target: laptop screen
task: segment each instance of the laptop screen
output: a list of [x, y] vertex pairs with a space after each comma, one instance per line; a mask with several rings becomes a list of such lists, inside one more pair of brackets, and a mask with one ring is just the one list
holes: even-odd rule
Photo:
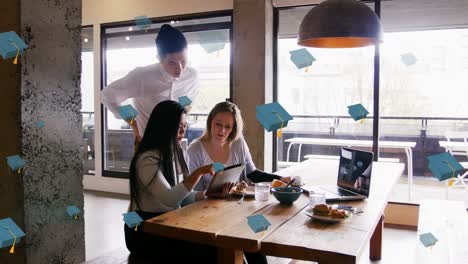
[[339, 162], [338, 180], [337, 185], [340, 187], [365, 196], [367, 197], [369, 196], [370, 186], [372, 167], [373, 157], [373, 153], [371, 152], [362, 151], [348, 148], [341, 148], [340, 163]]

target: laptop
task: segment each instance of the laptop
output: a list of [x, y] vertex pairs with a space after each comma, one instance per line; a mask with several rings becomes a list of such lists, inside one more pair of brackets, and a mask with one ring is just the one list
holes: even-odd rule
[[361, 200], [365, 199], [369, 196], [372, 170], [373, 154], [372, 152], [363, 151], [349, 148], [341, 148], [340, 153], [340, 158], [338, 172], [337, 182], [336, 186], [318, 186], [304, 187], [305, 191], [310, 193], [319, 192], [325, 192], [327, 202], [342, 201], [348, 201]]

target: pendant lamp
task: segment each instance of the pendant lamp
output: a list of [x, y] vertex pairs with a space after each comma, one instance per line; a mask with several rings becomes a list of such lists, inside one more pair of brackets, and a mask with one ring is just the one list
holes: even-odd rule
[[362, 2], [354, 0], [327, 0], [315, 6], [305, 15], [300, 26], [298, 36], [298, 44], [304, 46], [322, 48], [345, 48], [362, 47], [376, 44], [382, 41], [383, 32], [379, 17], [374, 11]]

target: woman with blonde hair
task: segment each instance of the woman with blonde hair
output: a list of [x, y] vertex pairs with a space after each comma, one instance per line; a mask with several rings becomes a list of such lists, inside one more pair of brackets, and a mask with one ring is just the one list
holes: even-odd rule
[[[241, 163], [245, 163], [245, 169], [240, 179], [247, 179], [253, 182], [263, 182], [272, 181], [276, 179], [286, 182], [290, 181], [292, 177], [283, 177], [258, 170], [254, 164], [248, 147], [243, 137], [243, 122], [240, 110], [235, 104], [226, 101], [217, 104], [210, 112], [207, 119], [206, 128], [203, 135], [191, 143], [187, 151], [189, 172], [191, 172], [202, 166], [211, 164], [215, 162], [220, 162], [227, 166], [229, 166]], [[258, 263], [267, 263], [266, 256], [262, 254], [245, 252], [245, 256], [249, 264]], [[198, 191], [206, 191], [207, 188], [213, 176], [209, 174], [205, 174], [194, 189]]]
[[[246, 168], [240, 179], [247, 179], [252, 182], [267, 182], [276, 179], [285, 182], [289, 182], [291, 177], [283, 177], [258, 170], [253, 162], [249, 149], [243, 137], [243, 122], [240, 110], [235, 104], [226, 101], [217, 104], [210, 112], [207, 119], [206, 128], [203, 135], [191, 143], [187, 151], [189, 172], [201, 166], [211, 164], [215, 162], [220, 162], [227, 166], [229, 166], [245, 162]], [[206, 173], [195, 188], [195, 190], [205, 191], [213, 177]]]

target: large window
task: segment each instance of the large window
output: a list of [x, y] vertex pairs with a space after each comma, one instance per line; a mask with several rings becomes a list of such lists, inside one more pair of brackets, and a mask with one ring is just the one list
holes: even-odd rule
[[374, 47], [347, 49], [325, 49], [309, 48], [305, 49], [315, 58], [311, 66], [299, 69], [293, 62], [294, 58], [290, 52], [305, 48], [297, 45], [297, 38], [296, 33], [300, 20], [311, 7], [299, 7], [299, 8], [279, 10], [279, 27], [277, 45], [277, 100], [293, 115], [294, 119], [284, 131], [284, 136], [278, 139], [278, 169], [311, 158], [335, 158], [339, 152], [339, 147], [324, 144], [308, 145], [299, 143], [304, 139], [321, 141], [323, 139], [354, 139], [359, 140], [372, 138], [372, 120], [368, 119], [363, 122], [355, 122], [348, 114], [348, 105], [361, 104], [367, 108], [372, 116], [373, 94], [373, 65]]
[[[103, 28], [105, 52], [104, 80], [106, 85], [124, 76], [136, 67], [148, 65], [158, 62], [156, 48], [154, 42], [157, 32], [163, 23], [170, 23], [184, 33], [189, 42], [188, 51], [189, 65], [197, 70], [200, 78], [200, 93], [193, 103], [189, 121], [189, 129], [187, 133], [187, 144], [202, 133], [207, 114], [215, 104], [230, 97], [230, 38], [231, 16], [219, 16], [206, 18], [185, 19], [153, 23], [149, 29], [141, 30], [132, 25]], [[116, 118], [107, 109], [104, 114], [104, 123], [103, 127], [104, 141], [103, 156], [104, 176], [125, 177], [133, 154], [133, 147], [134, 139], [132, 131], [126, 122]], [[132, 98], [122, 104], [132, 104]]]
[[[412, 154], [408, 163], [408, 155], [398, 153], [390, 153], [389, 149], [381, 148], [381, 153], [393, 156], [408, 164], [405, 173], [409, 178], [403, 177], [394, 190], [393, 200], [418, 202], [424, 199], [441, 199], [468, 200], [468, 194], [466, 189], [455, 186], [448, 187], [434, 178], [428, 167], [427, 156], [437, 154], [448, 150], [440, 145], [440, 141], [446, 141], [448, 136], [451, 140], [463, 141], [464, 133], [458, 131], [468, 131], [468, 110], [466, 106], [468, 74], [468, 29], [446, 29], [442, 30], [432, 30], [386, 33], [384, 42], [381, 47], [381, 102], [380, 106], [381, 122], [380, 128], [381, 140], [414, 142], [415, 146], [410, 149]], [[456, 158], [462, 162], [466, 162], [468, 155], [468, 148], [454, 153]], [[413, 180], [411, 196], [409, 194], [408, 186]]]
[[[467, 23], [460, 17], [439, 17], [429, 25], [423, 24], [425, 15], [431, 7], [424, 6], [413, 16], [407, 16], [398, 11], [398, 5], [382, 5], [384, 28], [391, 28], [392, 32], [386, 32], [380, 50], [379, 149], [379, 162], [400, 162], [405, 164], [405, 170], [392, 195], [392, 201], [417, 203], [422, 199], [451, 199], [468, 201], [467, 188], [455, 188], [435, 179], [428, 167], [427, 156], [450, 150], [460, 162], [468, 161], [468, 143], [462, 143], [468, 138], [468, 111], [466, 107], [468, 72], [468, 29], [456, 28], [448, 23]], [[277, 167], [280, 169], [308, 159], [337, 159], [339, 148], [344, 145], [372, 151], [374, 94], [374, 47], [346, 49], [322, 49], [306, 48], [315, 59], [311, 67], [298, 69], [292, 61], [290, 52], [302, 48], [297, 45], [297, 30], [303, 17], [313, 6], [277, 9], [277, 73], [276, 98], [295, 118], [285, 130], [282, 137], [277, 140]], [[349, 116], [347, 105], [360, 103], [370, 112], [365, 122], [356, 122]], [[443, 146], [448, 144], [458, 145], [454, 150]], [[459, 141], [454, 144], [439, 141]]]
[[83, 134], [82, 141], [82, 153], [84, 169], [84, 174], [94, 174], [95, 168], [94, 132], [95, 131], [94, 114], [94, 74], [93, 29], [92, 27], [83, 27], [81, 34], [82, 49], [81, 56], [82, 67], [81, 80], [81, 95], [82, 101], [81, 110], [83, 122], [82, 130]]

